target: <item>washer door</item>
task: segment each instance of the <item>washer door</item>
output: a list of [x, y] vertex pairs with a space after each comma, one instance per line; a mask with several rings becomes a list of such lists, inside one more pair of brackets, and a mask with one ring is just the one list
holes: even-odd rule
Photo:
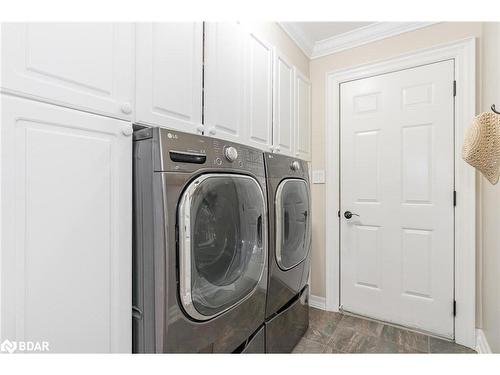
[[193, 318], [199, 320], [207, 320], [229, 309], [250, 296], [257, 287], [266, 269], [267, 237], [266, 203], [263, 192], [257, 180], [249, 176], [226, 174], [207, 174], [199, 177], [188, 186], [181, 199], [178, 216], [179, 226], [179, 256], [180, 298], [185, 311]]
[[311, 240], [310, 196], [308, 183], [301, 179], [285, 179], [279, 185], [276, 194], [275, 204], [276, 228], [276, 257], [279, 267], [284, 270], [291, 269], [300, 263], [306, 258], [310, 248]]

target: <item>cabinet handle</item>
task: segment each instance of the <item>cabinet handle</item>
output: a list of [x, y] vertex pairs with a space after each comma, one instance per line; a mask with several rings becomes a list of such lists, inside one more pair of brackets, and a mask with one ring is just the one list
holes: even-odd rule
[[133, 133], [133, 128], [130, 126], [123, 126], [122, 129], [122, 134], [126, 136], [131, 136]]
[[203, 133], [204, 129], [204, 126], [203, 125], [199, 125], [196, 129], [197, 129], [198, 133], [201, 133], [199, 134]]
[[211, 128], [209, 131], [210, 136], [211, 135], [215, 135], [216, 133], [216, 129], [215, 128]]
[[275, 148], [276, 152], [280, 152], [280, 146], [276, 146]]
[[122, 113], [127, 114], [133, 113], [132, 112], [132, 107], [130, 103], [127, 102], [122, 104], [121, 109]]

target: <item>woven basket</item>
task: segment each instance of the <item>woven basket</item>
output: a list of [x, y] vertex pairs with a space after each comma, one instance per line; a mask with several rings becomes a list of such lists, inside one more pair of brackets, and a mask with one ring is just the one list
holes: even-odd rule
[[486, 112], [475, 117], [471, 125], [466, 131], [465, 138], [462, 150], [462, 157], [466, 162], [480, 171], [485, 176], [488, 181], [494, 185], [498, 182], [500, 174], [500, 116], [494, 113]]

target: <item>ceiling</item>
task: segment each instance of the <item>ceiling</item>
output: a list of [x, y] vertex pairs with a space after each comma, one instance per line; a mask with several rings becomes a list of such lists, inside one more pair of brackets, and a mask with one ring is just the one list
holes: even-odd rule
[[280, 22], [279, 24], [283, 29], [302, 50], [309, 58], [316, 58], [386, 38], [428, 26], [435, 23], [429, 22]]

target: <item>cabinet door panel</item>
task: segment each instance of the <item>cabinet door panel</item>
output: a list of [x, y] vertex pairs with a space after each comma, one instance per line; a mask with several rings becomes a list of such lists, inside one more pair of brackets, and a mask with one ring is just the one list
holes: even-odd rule
[[137, 45], [136, 96], [137, 108], [136, 121], [143, 123], [167, 127], [189, 132], [202, 132], [201, 117], [202, 107], [203, 23], [181, 23], [165, 22], [167, 23], [137, 24]]
[[276, 52], [275, 56], [274, 79], [275, 90], [274, 101], [273, 143], [275, 151], [289, 155], [293, 155], [294, 130], [294, 74], [293, 67], [282, 54]]
[[311, 160], [311, 86], [306, 77], [296, 70], [295, 79], [295, 145], [294, 149], [296, 157], [309, 161]]
[[235, 23], [206, 23], [205, 46], [205, 130], [206, 134], [238, 142], [242, 142], [247, 109], [245, 103], [245, 40], [242, 27]]
[[8, 23], [2, 25], [2, 90], [13, 92], [61, 105], [125, 119], [131, 119], [133, 108], [133, 74], [134, 56], [133, 25], [125, 23]]
[[3, 95], [2, 100], [2, 260], [1, 264], [2, 290], [1, 340], [48, 341], [51, 352], [131, 352], [131, 124], [126, 122], [20, 98]]
[[253, 33], [249, 33], [247, 47], [249, 64], [247, 85], [248, 87], [248, 99], [249, 111], [247, 121], [245, 136], [246, 142], [251, 145], [262, 149], [268, 152], [272, 142], [272, 64], [273, 52], [272, 47]]

